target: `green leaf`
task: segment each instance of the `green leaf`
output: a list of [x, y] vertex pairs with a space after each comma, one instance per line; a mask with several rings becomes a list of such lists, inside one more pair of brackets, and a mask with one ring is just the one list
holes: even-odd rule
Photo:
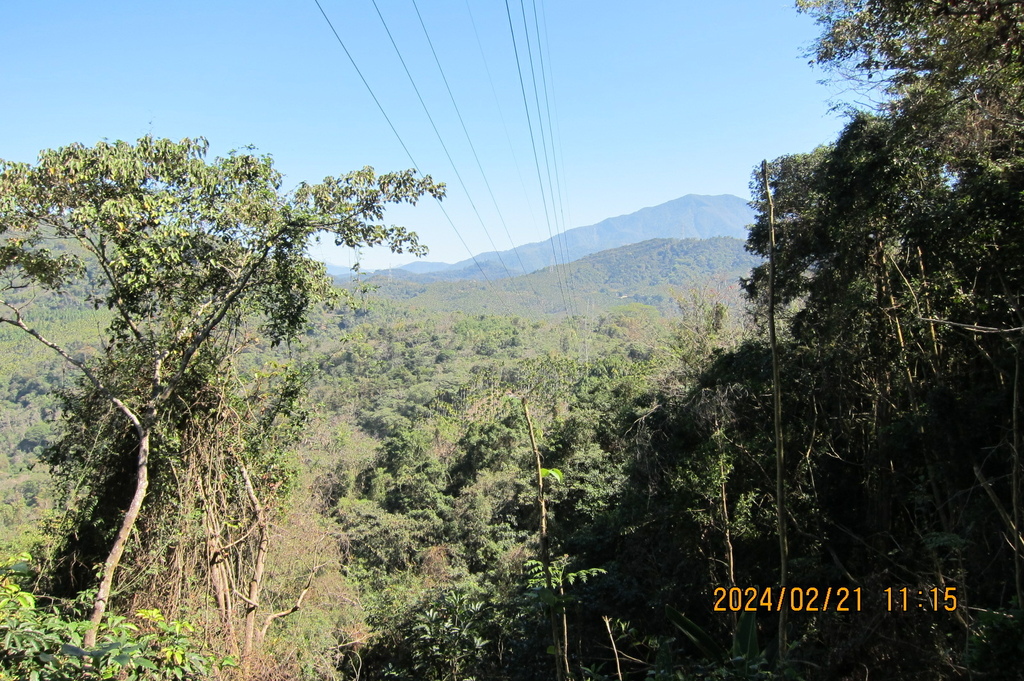
[[90, 656], [96, 658], [101, 657], [115, 650], [119, 650], [122, 646], [122, 643], [118, 642], [108, 642], [98, 645], [96, 649], [87, 653]]
[[739, 618], [733, 639], [732, 654], [734, 658], [741, 658], [749, 663], [757, 659], [760, 655], [757, 639], [756, 613], [751, 611], [744, 611]]
[[26, 575], [31, 573], [31, 567], [29, 563], [23, 560], [20, 560], [9, 566], [6, 570], [12, 573]]
[[556, 605], [558, 601], [557, 595], [549, 588], [544, 587], [537, 590], [538, 596], [541, 601], [547, 605], [552, 606]]
[[712, 639], [704, 630], [687, 618], [681, 613], [670, 606], [666, 606], [666, 614], [669, 619], [706, 657], [723, 664], [728, 656], [726, 650]]
[[61, 644], [61, 652], [66, 655], [79, 658], [83, 658], [89, 656], [89, 652], [77, 646], [69, 644]]
[[541, 468], [541, 477], [544, 478], [550, 476], [554, 478], [557, 482], [562, 483], [564, 478], [562, 471], [560, 469], [554, 468], [549, 469], [545, 468]]

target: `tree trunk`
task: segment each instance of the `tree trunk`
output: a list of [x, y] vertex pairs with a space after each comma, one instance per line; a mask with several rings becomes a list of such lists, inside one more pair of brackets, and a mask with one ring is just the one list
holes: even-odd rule
[[101, 579], [90, 619], [90, 627], [86, 630], [83, 643], [85, 648], [92, 648], [95, 644], [99, 626], [105, 613], [113, 581], [114, 574], [121, 560], [128, 539], [137, 521], [148, 487], [148, 465], [149, 461], [151, 426], [147, 424], [141, 427], [140, 439], [138, 448], [136, 486], [135, 491], [104, 565]]
[[[776, 243], [775, 224], [775, 208], [768, 176], [768, 164], [765, 160], [762, 165], [762, 174], [764, 189], [769, 209], [770, 246], [769, 253], [768, 306], [769, 337], [772, 363], [773, 409], [774, 436], [776, 459], [776, 498], [777, 526], [780, 560], [780, 570], [779, 585], [784, 593], [787, 585], [788, 569], [788, 547], [786, 517], [786, 494], [784, 480], [785, 464], [782, 420], [780, 374], [776, 329], [775, 270]], [[785, 664], [787, 648], [786, 632], [787, 622], [787, 608], [779, 608], [778, 653], [781, 667]]]
[[[540, 514], [540, 526], [539, 533], [540, 555], [546, 588], [553, 598], [555, 594], [551, 573], [547, 528], [547, 517], [544, 487], [542, 461], [535, 437], [532, 419], [527, 406], [527, 400], [523, 396], [522, 403], [524, 412], [527, 422], [533, 452], [535, 457], [538, 491], [538, 503]], [[567, 676], [568, 667], [567, 650], [563, 648], [562, 641], [560, 636], [555, 605], [551, 604], [549, 608], [553, 646], [555, 650], [555, 660], [556, 680], [561, 681]]]
[[243, 656], [247, 664], [252, 652], [255, 633], [255, 623], [264, 575], [266, 559], [269, 549], [269, 522], [265, 509], [257, 496], [248, 471], [243, 462], [239, 459], [239, 467], [244, 479], [246, 492], [254, 508], [255, 520], [258, 528], [259, 536], [252, 576], [249, 584], [245, 620]]

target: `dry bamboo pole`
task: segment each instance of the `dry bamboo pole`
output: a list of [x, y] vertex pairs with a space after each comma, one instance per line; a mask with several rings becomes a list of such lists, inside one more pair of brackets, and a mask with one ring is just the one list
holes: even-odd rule
[[[521, 398], [525, 417], [527, 421], [531, 444], [535, 459], [538, 490], [538, 503], [540, 514], [540, 527], [539, 534], [540, 556], [546, 587], [551, 595], [555, 596], [551, 575], [547, 528], [547, 517], [542, 460], [537, 444], [532, 419], [528, 408], [526, 396]], [[559, 631], [556, 609], [553, 604], [549, 607], [553, 645], [555, 652], [556, 681], [563, 681], [568, 673], [567, 651], [563, 647]]]
[[1020, 490], [1021, 486], [1020, 473], [1020, 460], [1021, 432], [1019, 420], [1020, 404], [1020, 346], [1014, 342], [1015, 356], [1015, 365], [1013, 389], [1013, 403], [1012, 426], [1013, 434], [1012, 455], [1011, 496], [1013, 526], [1015, 530], [1013, 534], [1015, 589], [1018, 604], [1024, 602], [1024, 579], [1022, 579], [1022, 555], [1024, 551], [1019, 530], [1021, 526], [1020, 501]]
[[[773, 415], [776, 462], [776, 492], [777, 524], [780, 558], [780, 571], [779, 586], [784, 589], [787, 585], [788, 559], [788, 544], [786, 528], [786, 500], [784, 478], [784, 466], [785, 462], [782, 423], [781, 394], [778, 349], [776, 330], [776, 304], [775, 287], [776, 271], [775, 267], [776, 255], [775, 208], [768, 175], [768, 163], [766, 159], [762, 163], [762, 173], [763, 185], [768, 207], [768, 222], [770, 239], [769, 256], [768, 303], [769, 338], [772, 361]], [[787, 609], [783, 606], [779, 611], [779, 624], [778, 649], [780, 665], [784, 663], [787, 644], [786, 639]]]

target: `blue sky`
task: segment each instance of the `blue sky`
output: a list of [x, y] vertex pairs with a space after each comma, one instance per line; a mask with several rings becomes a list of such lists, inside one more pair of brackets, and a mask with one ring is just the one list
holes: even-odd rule
[[[457, 261], [475, 253], [548, 238], [550, 233], [627, 213], [689, 193], [746, 196], [751, 169], [763, 158], [804, 151], [833, 139], [844, 121], [828, 107], [834, 89], [817, 83], [824, 75], [807, 64], [805, 53], [818, 32], [812, 20], [785, 2], [766, 0], [712, 3], [653, 0], [635, 5], [599, 0], [509, 0], [538, 152], [535, 160], [504, 0], [375, 0], [454, 162], [454, 170], [418, 99], [371, 0], [319, 0], [421, 170], [449, 184], [445, 206], [457, 233], [433, 201], [391, 212], [389, 221], [414, 229], [431, 251], [428, 260]], [[314, 0], [290, 2], [183, 1], [170, 3], [108, 2], [6, 3], [0, 11], [0, 41], [6, 52], [0, 66], [0, 158], [32, 162], [40, 149], [107, 139], [135, 139], [146, 133], [168, 137], [205, 136], [214, 155], [250, 144], [273, 155], [289, 186], [370, 165], [383, 172], [413, 165], [332, 33]], [[365, 269], [408, 263], [410, 257], [366, 250], [359, 257]], [[417, 5], [473, 144], [464, 133], [416, 13]], [[526, 11], [539, 97], [544, 114], [537, 118], [522, 12]], [[335, 264], [349, 265], [353, 253], [321, 245], [313, 254]]]

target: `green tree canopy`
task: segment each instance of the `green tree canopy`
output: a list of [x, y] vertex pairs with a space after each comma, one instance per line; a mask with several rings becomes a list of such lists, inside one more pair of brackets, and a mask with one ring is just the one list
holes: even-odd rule
[[[113, 577], [147, 492], [152, 435], [169, 402], [188, 380], [202, 349], [213, 344], [229, 347], [241, 325], [255, 319], [274, 344], [292, 338], [303, 326], [312, 305], [332, 295], [324, 267], [304, 253], [310, 239], [323, 232], [345, 246], [384, 245], [395, 251], [424, 252], [413, 232], [381, 223], [386, 204], [415, 202], [425, 194], [443, 197], [443, 186], [409, 171], [377, 176], [371, 168], [283, 192], [281, 175], [270, 158], [245, 151], [208, 161], [205, 139], [177, 141], [145, 137], [132, 144], [120, 141], [88, 147], [78, 144], [41, 152], [37, 164], [0, 161], [0, 271], [0, 321], [29, 333], [81, 370], [97, 393], [108, 399], [133, 428], [137, 444], [135, 489], [105, 563], [92, 617], [91, 644], [106, 607]], [[87, 359], [44, 337], [33, 327], [31, 310], [32, 290], [84, 292], [91, 304], [108, 307], [113, 314], [104, 352]], [[130, 377], [120, 376], [104, 358], [129, 357]]]

